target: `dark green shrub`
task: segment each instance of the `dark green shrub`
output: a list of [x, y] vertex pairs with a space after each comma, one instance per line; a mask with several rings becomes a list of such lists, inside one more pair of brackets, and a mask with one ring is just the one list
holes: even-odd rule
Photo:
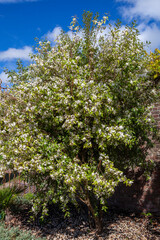
[[11, 208], [12, 211], [17, 212], [18, 212], [28, 209], [28, 210], [31, 209], [31, 208], [33, 204], [34, 194], [32, 193], [26, 193], [28, 194], [24, 194], [22, 197], [21, 195], [14, 197], [10, 208]]
[[9, 205], [11, 201], [11, 199], [13, 196], [13, 191], [9, 188], [3, 188], [5, 189], [0, 189], [0, 210], [2, 210], [6, 209]]
[[9, 187], [1, 189], [0, 190], [0, 219], [4, 219], [4, 218], [6, 214], [6, 210], [10, 208], [12, 204], [13, 199], [20, 193], [24, 190], [24, 188], [15, 186], [11, 187], [11, 188]]

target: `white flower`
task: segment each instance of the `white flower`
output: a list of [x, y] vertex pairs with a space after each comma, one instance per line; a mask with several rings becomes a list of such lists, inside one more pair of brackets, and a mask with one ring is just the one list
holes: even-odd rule
[[76, 79], [74, 79], [74, 84], [78, 84], [78, 80]]
[[42, 167], [40, 166], [38, 166], [38, 170], [42, 171]]
[[101, 132], [101, 129], [98, 129], [99, 134], [101, 134], [102, 130]]

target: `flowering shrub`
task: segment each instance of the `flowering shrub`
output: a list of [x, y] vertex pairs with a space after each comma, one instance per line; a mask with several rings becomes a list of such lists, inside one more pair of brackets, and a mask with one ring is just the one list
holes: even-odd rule
[[84, 28], [80, 29], [74, 17], [71, 26], [71, 36], [65, 33], [60, 34], [53, 48], [48, 41], [40, 42], [36, 52], [32, 57], [33, 63], [24, 69], [19, 62], [18, 72], [7, 72], [12, 80], [13, 86], [10, 91], [1, 102], [0, 138], [1, 148], [0, 154], [4, 158], [0, 159], [1, 175], [5, 169], [13, 169], [29, 177], [37, 188], [37, 197], [33, 209], [36, 213], [41, 206], [43, 214], [47, 214], [47, 202], [60, 203], [63, 210], [68, 214], [68, 205], [70, 201], [76, 205], [78, 199], [87, 205], [94, 218], [96, 227], [100, 232], [102, 228], [101, 219], [101, 211], [106, 209], [107, 200], [114, 192], [115, 187], [121, 182], [130, 185], [131, 181], [125, 177], [123, 170], [130, 167], [147, 165], [145, 160], [148, 148], [152, 147], [152, 137], [155, 131], [150, 114], [150, 108], [156, 96], [156, 90], [149, 72], [146, 67], [150, 60], [144, 49], [144, 45], [139, 41], [138, 32], [134, 25], [121, 30], [120, 25], [110, 26], [109, 34], [104, 34], [105, 30], [106, 16], [99, 22], [97, 14], [93, 19], [92, 13], [86, 12], [83, 16]]

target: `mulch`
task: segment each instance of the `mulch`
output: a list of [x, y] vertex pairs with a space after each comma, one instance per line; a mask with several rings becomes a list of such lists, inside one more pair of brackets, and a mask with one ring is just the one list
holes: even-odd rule
[[29, 215], [28, 211], [24, 211], [16, 214], [10, 213], [6, 220], [6, 225], [11, 227], [14, 226], [19, 226], [23, 230], [31, 230], [34, 235], [40, 237], [44, 237], [49, 240], [71, 240], [75, 239], [80, 240], [140, 240], [160, 240], [160, 218], [151, 216], [151, 217], [142, 216], [141, 214], [128, 213], [124, 212], [118, 212], [118, 210], [111, 210], [103, 216], [103, 222], [104, 228], [102, 234], [97, 234], [94, 228], [90, 227], [88, 220], [88, 216], [84, 208], [78, 213], [74, 208], [69, 218], [64, 218], [64, 214], [57, 209], [52, 209], [51, 213], [47, 220], [42, 224], [38, 218], [33, 222], [29, 222]]

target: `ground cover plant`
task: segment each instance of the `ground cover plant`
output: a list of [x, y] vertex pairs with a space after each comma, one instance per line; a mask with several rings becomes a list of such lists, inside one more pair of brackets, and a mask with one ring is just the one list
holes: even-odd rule
[[12, 240], [10, 239], [15, 240], [45, 240], [45, 238], [41, 238], [33, 236], [31, 233], [32, 232], [23, 231], [21, 230], [17, 227], [6, 227], [4, 223], [0, 222], [0, 239], [3, 240]]
[[107, 211], [107, 199], [113, 194], [116, 187], [120, 182], [129, 185], [133, 182], [124, 175], [124, 169], [137, 166], [149, 169], [150, 161], [146, 161], [147, 152], [153, 145], [152, 141], [156, 135], [156, 129], [150, 113], [151, 106], [157, 97], [157, 86], [152, 76], [152, 71], [147, 67], [151, 59], [144, 49], [144, 45], [139, 39], [135, 23], [122, 29], [120, 23], [110, 27], [105, 35], [105, 25], [109, 18], [105, 16], [101, 19], [87, 11], [83, 15], [83, 28], [79, 27], [76, 17], [72, 21], [69, 34], [62, 32], [53, 46], [47, 41], [40, 41], [32, 57], [33, 63], [24, 68], [19, 61], [17, 72], [8, 72], [13, 84], [8, 94], [2, 93], [0, 112], [0, 154], [2, 158], [0, 159], [1, 175], [9, 168], [19, 172], [36, 186], [36, 195], [33, 210], [36, 214], [41, 208], [42, 215], [47, 214], [47, 203], [59, 203], [63, 211], [69, 214], [68, 202], [77, 206], [79, 201], [83, 202], [88, 208], [94, 219], [97, 231], [102, 231], [102, 211]]

